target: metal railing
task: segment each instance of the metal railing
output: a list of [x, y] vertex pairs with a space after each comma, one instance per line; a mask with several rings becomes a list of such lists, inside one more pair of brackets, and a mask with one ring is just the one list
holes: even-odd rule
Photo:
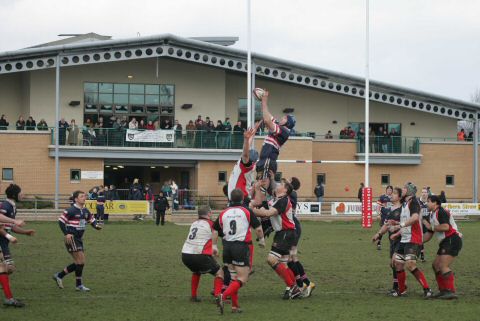
[[[420, 154], [420, 139], [417, 137], [391, 136], [377, 136], [375, 137], [371, 137], [369, 144], [370, 144], [369, 149], [370, 153], [382, 153], [405, 154]], [[357, 149], [357, 153], [365, 153], [365, 139], [357, 139], [356, 143]]]

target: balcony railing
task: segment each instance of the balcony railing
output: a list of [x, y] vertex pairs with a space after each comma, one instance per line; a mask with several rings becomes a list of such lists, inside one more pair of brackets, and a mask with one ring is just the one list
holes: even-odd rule
[[[420, 138], [416, 137], [394, 136], [388, 136], [384, 137], [380, 136], [371, 137], [369, 143], [369, 153], [379, 153], [402, 154], [420, 154]], [[365, 153], [365, 139], [357, 139], [357, 153]]]

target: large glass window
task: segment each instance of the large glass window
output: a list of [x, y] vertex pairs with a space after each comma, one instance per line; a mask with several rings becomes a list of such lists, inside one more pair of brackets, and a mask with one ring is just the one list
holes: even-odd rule
[[[239, 99], [239, 115], [238, 120], [242, 122], [242, 126], [246, 127], [247, 121], [247, 100], [248, 99], [243, 98]], [[255, 121], [258, 121], [262, 119], [261, 101], [255, 100]]]
[[169, 117], [173, 122], [174, 116], [175, 94], [175, 86], [166, 84], [133, 84], [84, 82], [84, 110], [90, 119], [97, 119], [101, 114], [126, 115], [129, 119], [134, 116], [139, 120], [144, 114], [146, 119], [159, 119], [160, 116]]

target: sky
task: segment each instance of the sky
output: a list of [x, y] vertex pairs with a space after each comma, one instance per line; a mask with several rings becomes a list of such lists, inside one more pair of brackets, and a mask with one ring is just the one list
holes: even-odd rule
[[[370, 0], [370, 77], [375, 80], [467, 101], [480, 86], [480, 0]], [[95, 32], [104, 35], [109, 35], [116, 39], [169, 33], [184, 37], [203, 36], [236, 36], [240, 38], [235, 48], [247, 49], [247, 0], [94, 0], [0, 0], [0, 52], [18, 49], [59, 39], [58, 34]], [[365, 74], [365, 0], [252, 0], [252, 51], [339, 72], [360, 76]]]

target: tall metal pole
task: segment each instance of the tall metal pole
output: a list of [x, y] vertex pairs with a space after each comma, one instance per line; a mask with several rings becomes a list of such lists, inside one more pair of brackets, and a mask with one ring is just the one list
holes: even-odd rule
[[56, 60], [56, 76], [55, 99], [55, 106], [56, 110], [55, 117], [55, 198], [55, 209], [59, 209], [59, 132], [60, 110], [60, 55], [57, 55]]
[[365, 127], [364, 131], [365, 143], [365, 187], [369, 187], [369, 133], [369, 87], [369, 0], [366, 0], [366, 41], [365, 48], [366, 52], [365, 69]]
[[[256, 67], [255, 63], [252, 58], [252, 64], [251, 85], [252, 88], [256, 88], [256, 71]], [[250, 99], [252, 106], [251, 119], [251, 121], [252, 127], [255, 123], [255, 114], [256, 110], [255, 103], [255, 98], [252, 94]]]
[[478, 201], [478, 136], [479, 132], [478, 127], [479, 123], [478, 122], [478, 115], [479, 114], [475, 113], [474, 127], [473, 150], [474, 154], [473, 155], [474, 159], [473, 166], [473, 195], [472, 199], [473, 203], [477, 203]]
[[252, 127], [252, 81], [251, 77], [252, 73], [251, 50], [251, 0], [247, 0], [247, 128]]

